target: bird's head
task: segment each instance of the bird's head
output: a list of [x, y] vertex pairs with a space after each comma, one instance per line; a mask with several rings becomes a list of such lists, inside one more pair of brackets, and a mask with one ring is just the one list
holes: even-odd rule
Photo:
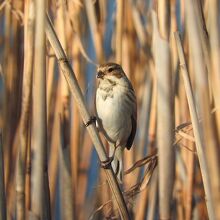
[[125, 75], [125, 74], [122, 68], [119, 64], [113, 63], [105, 63], [107, 64], [103, 64], [99, 66], [97, 70], [97, 74], [96, 77], [100, 80], [106, 79], [113, 80], [120, 79], [124, 77]]

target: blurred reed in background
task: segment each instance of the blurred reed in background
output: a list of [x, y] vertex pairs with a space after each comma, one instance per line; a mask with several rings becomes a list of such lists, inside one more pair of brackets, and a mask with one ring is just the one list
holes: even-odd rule
[[[138, 107], [138, 120], [136, 137], [132, 149], [124, 153], [125, 174], [122, 192], [131, 219], [141, 220], [168, 219], [188, 220], [193, 219], [220, 219], [220, 109], [220, 63], [219, 0], [174, 0], [168, 1], [160, 0], [50, 0], [46, 1], [22, 0], [1, 0], [0, 7], [0, 128], [0, 220], [13, 219], [23, 220], [28, 219], [62, 219], [66, 220], [77, 219], [118, 219], [119, 215], [105, 174], [99, 165], [99, 160], [90, 137], [84, 125], [75, 102], [57, 61], [56, 56], [44, 32], [46, 11], [48, 12], [61, 45], [73, 69], [91, 115], [94, 115], [94, 97], [96, 86], [96, 66], [105, 62], [119, 62], [131, 81], [136, 92]], [[102, 136], [103, 144], [107, 144]]]

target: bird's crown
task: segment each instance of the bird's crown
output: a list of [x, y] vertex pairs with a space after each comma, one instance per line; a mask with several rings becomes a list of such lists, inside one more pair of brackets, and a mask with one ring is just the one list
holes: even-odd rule
[[97, 78], [102, 78], [106, 75], [110, 75], [114, 76], [118, 78], [120, 78], [124, 76], [124, 72], [122, 68], [119, 64], [115, 63], [104, 63], [106, 64], [102, 64], [98, 67], [97, 72]]

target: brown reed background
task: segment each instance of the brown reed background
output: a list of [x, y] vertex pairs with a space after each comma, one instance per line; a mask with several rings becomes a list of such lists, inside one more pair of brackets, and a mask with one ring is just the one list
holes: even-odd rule
[[[139, 220], [170, 219], [187, 220], [220, 219], [220, 109], [220, 70], [219, 1], [215, 0], [136, 0], [117, 0], [113, 1], [95, 0], [9, 0], [2, 0], [0, 4], [0, 126], [1, 130], [0, 141], [0, 220], [13, 219], [23, 220], [28, 219], [132, 219]], [[94, 142], [95, 128], [86, 129], [83, 121], [87, 117], [76, 94], [73, 73], [81, 89], [90, 115], [94, 115], [94, 94], [96, 86], [95, 75], [96, 65], [110, 61], [120, 63], [131, 81], [136, 91], [138, 106], [138, 121], [137, 132], [133, 148], [124, 153], [125, 172], [123, 189], [119, 189], [110, 169], [103, 172], [99, 166], [99, 160], [93, 146], [95, 145], [99, 156], [106, 157], [99, 151], [103, 144]], [[44, 22], [46, 18], [47, 11], [65, 55], [59, 52], [59, 44], [53, 41], [53, 33], [48, 32], [48, 23]], [[65, 60], [66, 55], [70, 64]], [[103, 137], [102, 142], [107, 145]]]

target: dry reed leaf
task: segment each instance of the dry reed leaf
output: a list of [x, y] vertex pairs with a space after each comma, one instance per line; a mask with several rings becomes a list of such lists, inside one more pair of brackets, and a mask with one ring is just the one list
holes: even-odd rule
[[140, 193], [144, 191], [146, 188], [152, 176], [153, 172], [157, 165], [157, 159], [153, 159], [155, 160], [150, 161], [146, 170], [144, 176], [141, 181], [140, 181], [131, 187], [126, 191], [124, 193], [126, 197], [127, 201], [127, 203], [129, 203], [131, 199], [133, 201], [135, 196]]
[[112, 204], [112, 200], [107, 201], [105, 204], [104, 204], [95, 209], [94, 212], [90, 215], [89, 220], [95, 219], [94, 218], [95, 216], [98, 212], [103, 210], [106, 206], [110, 205], [111, 206], [110, 209], [112, 208], [112, 205], [109, 204]]
[[[141, 181], [131, 187], [126, 191], [125, 190], [124, 194], [126, 198], [126, 203], [130, 203], [131, 198], [133, 201], [134, 196], [135, 196], [145, 190], [152, 176], [153, 172], [157, 165], [157, 156], [155, 155], [151, 155], [153, 156], [149, 156], [135, 163], [135, 164], [133, 167], [126, 171], [126, 174], [130, 173], [136, 169], [137, 168], [143, 166], [147, 164], [147, 167], [145, 171], [144, 176]], [[103, 209], [110, 204], [109, 212], [110, 212], [109, 216], [114, 219], [114, 217], [112, 217], [113, 213], [111, 202], [112, 204], [113, 200], [112, 198], [111, 200], [109, 200], [100, 206], [94, 211], [90, 217], [90, 219], [93, 219], [96, 213], [103, 210]]]
[[97, 67], [98, 67], [98, 64], [92, 60], [86, 52], [86, 51], [79, 36], [78, 35], [77, 33], [76, 35], [75, 38], [76, 36], [77, 46], [78, 46], [81, 53], [84, 58], [90, 63]]
[[140, 191], [143, 191], [147, 186], [149, 182], [153, 172], [156, 167], [158, 162], [157, 158], [155, 159], [151, 159], [153, 160], [149, 163], [149, 167], [148, 165], [146, 172], [145, 170], [145, 174], [140, 186]]
[[136, 169], [137, 168], [143, 167], [142, 166], [152, 162], [152, 161], [157, 160], [158, 154], [157, 156], [157, 152], [156, 152], [151, 155], [146, 156], [146, 157], [139, 160], [135, 162], [133, 166], [124, 172], [125, 176], [126, 175], [130, 173]]
[[176, 130], [176, 133], [182, 137], [193, 142], [195, 142], [195, 141], [194, 137], [181, 130]]

